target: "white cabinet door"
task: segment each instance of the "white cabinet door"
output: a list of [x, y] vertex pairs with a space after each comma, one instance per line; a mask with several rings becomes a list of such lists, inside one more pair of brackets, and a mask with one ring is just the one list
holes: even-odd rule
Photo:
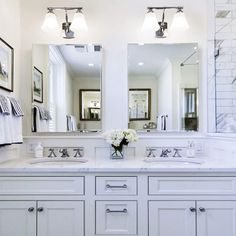
[[236, 234], [236, 201], [199, 201], [197, 202], [197, 206], [198, 214], [197, 212], [198, 232], [198, 236], [235, 236]]
[[97, 201], [96, 204], [96, 234], [99, 235], [133, 235], [137, 234], [137, 202], [135, 201]]
[[195, 201], [149, 201], [149, 236], [195, 236], [196, 228], [196, 222]]
[[39, 201], [37, 211], [38, 209], [38, 236], [84, 236], [84, 201]]
[[0, 201], [0, 236], [36, 236], [36, 202], [18, 201]]

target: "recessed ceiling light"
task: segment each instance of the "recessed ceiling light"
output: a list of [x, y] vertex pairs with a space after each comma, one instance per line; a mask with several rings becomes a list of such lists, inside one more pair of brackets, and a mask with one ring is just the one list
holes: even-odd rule
[[88, 66], [90, 67], [94, 67], [94, 64], [93, 63], [89, 63]]
[[145, 64], [143, 62], [139, 62], [138, 65], [139, 66], [143, 66]]
[[195, 45], [194, 50], [197, 50], [199, 48], [196, 46]]
[[144, 43], [138, 43], [139, 46], [144, 46]]

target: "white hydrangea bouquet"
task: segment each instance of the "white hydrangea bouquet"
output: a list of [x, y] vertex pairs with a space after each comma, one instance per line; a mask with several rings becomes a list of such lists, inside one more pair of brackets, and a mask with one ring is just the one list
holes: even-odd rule
[[124, 155], [123, 150], [124, 146], [128, 146], [128, 144], [132, 142], [136, 142], [138, 139], [138, 137], [136, 131], [131, 129], [126, 129], [128, 130], [112, 130], [105, 133], [103, 135], [107, 142], [112, 145], [111, 157], [115, 159], [119, 159], [124, 158]]

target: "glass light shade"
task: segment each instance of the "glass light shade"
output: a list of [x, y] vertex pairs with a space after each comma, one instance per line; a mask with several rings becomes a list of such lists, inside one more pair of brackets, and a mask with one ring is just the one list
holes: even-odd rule
[[45, 16], [44, 21], [42, 25], [41, 29], [46, 32], [50, 32], [52, 30], [58, 30], [59, 28], [59, 27], [56, 15], [53, 12], [49, 11]]
[[71, 30], [75, 32], [82, 31], [88, 31], [88, 29], [86, 21], [84, 16], [82, 12], [81, 11], [77, 11], [74, 15], [71, 26], [70, 27]]
[[142, 28], [143, 31], [152, 30], [157, 30], [158, 28], [158, 23], [156, 14], [151, 10], [149, 10], [145, 15], [145, 17]]
[[171, 30], [174, 31], [184, 31], [188, 29], [189, 29], [189, 25], [186, 19], [184, 12], [182, 10], [178, 10], [176, 14], [175, 13], [174, 18], [171, 26]]

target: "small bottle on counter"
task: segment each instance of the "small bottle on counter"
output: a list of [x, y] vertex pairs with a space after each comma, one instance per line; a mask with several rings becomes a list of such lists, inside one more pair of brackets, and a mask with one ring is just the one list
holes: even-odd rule
[[188, 145], [186, 152], [187, 157], [191, 158], [195, 157], [195, 146], [193, 141], [190, 142], [189, 140]]
[[34, 153], [36, 158], [42, 158], [43, 156], [43, 147], [41, 143], [39, 142], [35, 148], [35, 153]]

